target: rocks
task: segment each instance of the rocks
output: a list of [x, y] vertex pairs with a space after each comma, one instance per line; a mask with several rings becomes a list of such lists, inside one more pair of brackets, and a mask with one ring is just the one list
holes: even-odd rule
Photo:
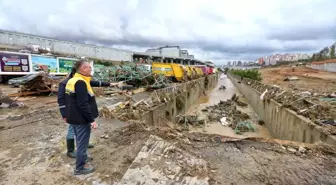
[[295, 153], [296, 151], [296, 149], [289, 147], [287, 147], [287, 150], [292, 153]]
[[290, 76], [292, 77], [287, 77], [283, 80], [286, 81], [295, 81], [300, 79], [296, 76]]
[[102, 135], [101, 138], [106, 139], [110, 138], [109, 137], [109, 135]]
[[306, 149], [304, 147], [300, 146], [299, 145], [299, 150], [298, 151], [302, 153], [305, 153], [306, 151]]

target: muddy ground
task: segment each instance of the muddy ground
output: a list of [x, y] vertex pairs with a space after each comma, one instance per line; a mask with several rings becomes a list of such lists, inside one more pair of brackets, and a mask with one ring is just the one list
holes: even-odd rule
[[163, 126], [158, 128], [151, 127], [138, 123], [129, 124], [115, 120], [99, 119], [100, 127], [93, 132], [93, 141], [96, 147], [89, 150], [90, 154], [94, 159], [92, 163], [96, 168], [96, 172], [90, 175], [82, 176], [73, 176], [72, 172], [75, 161], [65, 156], [65, 138], [67, 126], [60, 118], [56, 104], [43, 104], [43, 102], [34, 104], [34, 108], [29, 108], [16, 110], [12, 109], [6, 113], [13, 111], [12, 116], [4, 118], [0, 121], [0, 185], [25, 184], [113, 184], [120, 180], [150, 135], [156, 135], [169, 142], [175, 143], [179, 148], [205, 160], [208, 165], [208, 170], [200, 172], [196, 169], [185, 168], [185, 175], [193, 176], [206, 175], [210, 177], [209, 184], [323, 184], [336, 184], [336, 157], [334, 149], [319, 149], [307, 147], [303, 149], [294, 144], [287, 148], [287, 143], [261, 140], [257, 139], [246, 139], [240, 140], [209, 134], [181, 132]]
[[[286, 90], [289, 89], [295, 89], [301, 91], [311, 91], [319, 93], [332, 92], [336, 91], [336, 74], [331, 72], [327, 72], [316, 70], [302, 66], [300, 67], [296, 67], [294, 73], [291, 66], [278, 66], [280, 67], [264, 68], [260, 69], [262, 76], [263, 80], [262, 82], [269, 85], [277, 85], [281, 87]], [[297, 81], [282, 81], [289, 76], [296, 76], [300, 79]]]

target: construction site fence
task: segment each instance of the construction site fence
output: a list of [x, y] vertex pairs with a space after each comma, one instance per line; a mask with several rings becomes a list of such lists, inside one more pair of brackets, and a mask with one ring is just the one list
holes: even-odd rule
[[311, 65], [307, 65], [307, 67], [317, 70], [331, 72], [336, 72], [336, 61], [334, 62], [320, 62], [316, 63], [318, 62], [314, 63], [314, 61]]

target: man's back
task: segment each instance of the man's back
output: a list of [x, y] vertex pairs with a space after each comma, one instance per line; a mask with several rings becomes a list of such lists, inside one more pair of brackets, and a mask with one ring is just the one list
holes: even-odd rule
[[68, 81], [66, 87], [66, 107], [67, 107], [66, 111], [67, 121], [72, 124], [86, 124], [94, 122], [94, 120], [98, 115], [98, 109], [96, 103], [94, 94], [90, 84], [90, 80], [91, 79], [77, 73]]

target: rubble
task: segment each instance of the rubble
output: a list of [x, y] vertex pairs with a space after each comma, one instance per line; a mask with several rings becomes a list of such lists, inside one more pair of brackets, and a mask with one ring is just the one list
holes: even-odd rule
[[203, 115], [204, 116], [196, 115], [179, 115], [175, 118], [177, 119], [177, 123], [181, 125], [187, 130], [189, 129], [189, 125], [194, 126], [204, 126], [206, 122], [207, 118], [207, 117]]
[[12, 99], [6, 95], [0, 90], [0, 109], [1, 107], [5, 108], [20, 107], [24, 107], [24, 104], [23, 103]]
[[254, 129], [246, 129], [243, 123], [244, 123], [249, 120], [250, 116], [245, 113], [244, 113], [237, 109], [236, 105], [237, 105], [243, 102], [241, 102], [237, 99], [238, 95], [234, 95], [232, 98], [226, 101], [220, 101], [217, 105], [211, 106], [209, 106], [204, 109], [202, 109], [202, 112], [206, 115], [208, 120], [211, 122], [219, 122], [224, 126], [228, 126], [232, 128], [232, 129], [236, 129], [239, 133], [247, 131], [254, 131]]
[[246, 107], [249, 105], [239, 100], [239, 96], [235, 94], [233, 94], [233, 97], [232, 95], [231, 100], [235, 102], [238, 106], [242, 107]]
[[244, 122], [239, 122], [234, 129], [235, 133], [238, 134], [242, 134], [244, 132], [254, 132], [256, 131], [254, 127], [252, 126], [250, 122], [246, 121], [242, 121]]
[[[336, 106], [332, 104], [332, 100], [330, 101], [319, 101], [322, 99], [327, 99], [331, 94], [321, 94], [313, 92], [308, 91], [298, 92], [294, 90], [290, 90], [286, 91], [278, 87], [266, 85], [256, 81], [248, 79], [244, 79], [242, 82], [250, 86], [254, 89], [262, 93], [261, 98], [264, 101], [269, 101], [272, 99], [278, 103], [282, 104], [282, 107], [288, 108], [294, 111], [298, 114], [304, 116], [320, 126], [327, 120], [334, 120], [336, 117]], [[331, 133], [336, 135], [336, 129], [332, 129]]]
[[97, 80], [113, 82], [119, 82], [124, 81], [127, 85], [122, 86], [122, 89], [127, 90], [133, 89], [134, 88], [145, 87], [149, 89], [154, 89], [163, 88], [167, 86], [170, 81], [163, 75], [152, 74], [151, 72], [132, 63], [133, 64], [127, 65], [123, 65], [106, 67], [99, 69], [96, 70], [94, 74], [94, 79]]
[[21, 92], [8, 95], [8, 96], [13, 97], [26, 96], [35, 94], [48, 93], [57, 93], [58, 89], [58, 84], [61, 82], [62, 78], [56, 79], [52, 79], [49, 77], [49, 73], [42, 71], [35, 76], [35, 77], [28, 81], [23, 84], [20, 89], [20, 91]]
[[114, 119], [118, 119], [123, 121], [130, 120], [140, 120], [142, 115], [153, 107], [160, 104], [161, 103], [166, 102], [171, 99], [170, 95], [167, 93], [159, 92], [156, 91], [152, 92], [149, 98], [140, 100], [138, 101], [133, 100], [131, 95], [127, 95], [124, 91], [124, 95], [126, 95], [126, 98], [117, 103], [116, 104], [103, 106], [100, 110], [100, 114], [103, 118]]

